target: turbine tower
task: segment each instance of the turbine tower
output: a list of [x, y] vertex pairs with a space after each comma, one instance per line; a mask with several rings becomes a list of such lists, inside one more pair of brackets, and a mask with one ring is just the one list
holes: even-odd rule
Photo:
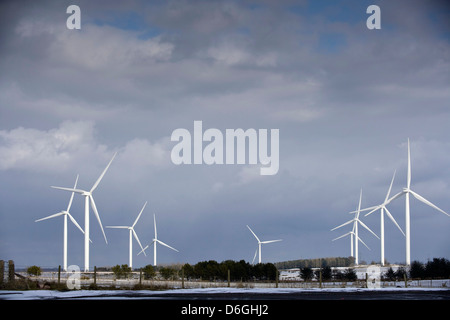
[[[353, 222], [354, 223], [354, 227], [352, 231], [354, 233], [355, 239], [355, 264], [357, 265], [359, 264], [358, 251], [358, 242], [360, 241], [362, 242], [358, 235], [358, 223], [371, 233], [377, 238], [380, 239], [378, 236], [359, 219], [359, 215], [361, 211], [362, 190], [361, 188], [358, 208], [354, 218], [330, 230], [333, 231], [344, 226]], [[363, 242], [364, 245], [368, 248], [366, 244]]]
[[[157, 238], [157, 235], [156, 218], [154, 213], [154, 227], [155, 237], [150, 245], [153, 244], [154, 248], [154, 266], [158, 265], [157, 264], [157, 243], [158, 243], [171, 249], [177, 252], [179, 252], [178, 250], [174, 248], [163, 242]], [[144, 252], [145, 255], [145, 251], [149, 246], [148, 244], [146, 247], [142, 249], [142, 251], [138, 253], [138, 255], [143, 252]]]
[[[147, 204], [147, 202], [146, 201], [140, 212], [138, 216], [134, 222], [132, 226], [106, 226], [105, 228], [127, 229], [129, 230], [129, 267], [132, 268], [132, 238], [134, 235], [134, 237], [138, 243], [142, 250], [143, 250], [143, 248], [139, 239], [134, 229], [134, 228]], [[145, 251], [144, 254], [145, 256]]]
[[104, 232], [100, 217], [97, 210], [92, 194], [94, 190], [95, 190], [105, 174], [115, 157], [117, 153], [115, 153], [110, 161], [100, 176], [89, 191], [73, 188], [56, 187], [52, 186], [52, 188], [73, 192], [80, 194], [85, 196], [85, 237], [84, 241], [85, 253], [85, 262], [84, 271], [87, 272], [89, 271], [89, 231], [90, 233], [89, 224], [89, 201], [99, 224], [104, 237], [106, 244], [107, 242], [105, 232]]
[[443, 213], [448, 216], [450, 215], [417, 193], [410, 189], [411, 181], [411, 169], [410, 146], [409, 137], [408, 140], [408, 152], [407, 175], [407, 184], [405, 189], [404, 187], [402, 191], [398, 193], [388, 200], [390, 202], [398, 198], [403, 195], [405, 195], [405, 227], [406, 249], [406, 265], [411, 265], [410, 250], [410, 203], [409, 198], [410, 200], [410, 194], [420, 201], [437, 210]]
[[[381, 265], [384, 266], [385, 264], [385, 253], [384, 246], [385, 248], [384, 233], [384, 213], [385, 211], [387, 215], [400, 231], [405, 237], [405, 234], [392, 215], [385, 205], [389, 204], [391, 200], [389, 198], [393, 183], [395, 176], [395, 170], [387, 194], [383, 203], [379, 205], [374, 208], [368, 213], [364, 216], [367, 216], [378, 210], [380, 210], [380, 226], [381, 248]], [[363, 209], [360, 211], [366, 211], [371, 209], [369, 208], [365, 208], [367, 209]]]
[[[42, 221], [48, 219], [54, 218], [60, 216], [64, 216], [64, 221], [63, 242], [63, 270], [67, 272], [67, 217], [69, 217], [73, 224], [84, 234], [84, 232], [80, 226], [70, 213], [70, 210], [72, 203], [74, 195], [74, 192], [72, 192], [69, 203], [67, 209], [55, 214], [36, 220], [34, 221], [37, 222]], [[78, 179], [78, 174], [74, 185], [74, 188], [76, 188]]]
[[[251, 232], [257, 240], [258, 242], [258, 248], [259, 256], [258, 263], [261, 263], [261, 245], [264, 244], [271, 243], [275, 242], [282, 241], [282, 239], [277, 240], [261, 241], [260, 240], [248, 225], [247, 226], [247, 227]], [[256, 257], [256, 252], [255, 255]]]

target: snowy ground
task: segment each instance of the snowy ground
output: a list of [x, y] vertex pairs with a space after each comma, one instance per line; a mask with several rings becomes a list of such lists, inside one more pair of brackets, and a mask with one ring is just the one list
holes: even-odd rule
[[358, 294], [377, 297], [380, 296], [389, 299], [395, 298], [395, 294], [401, 295], [406, 293], [408, 296], [420, 298], [426, 293], [431, 298], [450, 300], [450, 290], [447, 288], [381, 288], [374, 289], [356, 288], [333, 288], [323, 289], [313, 288], [309, 289], [299, 288], [205, 288], [201, 289], [177, 289], [160, 291], [142, 290], [75, 290], [62, 292], [58, 291], [48, 290], [10, 291], [0, 291], [0, 300], [41, 300], [64, 299], [169, 299], [184, 299], [220, 296], [225, 299], [231, 299], [251, 297], [267, 297], [270, 299], [288, 299], [294, 297], [306, 297], [309, 295], [314, 295], [321, 294], [332, 297], [336, 294]]

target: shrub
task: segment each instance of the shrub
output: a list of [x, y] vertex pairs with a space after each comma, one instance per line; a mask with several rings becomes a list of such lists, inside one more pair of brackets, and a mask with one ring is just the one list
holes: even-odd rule
[[305, 268], [301, 268], [300, 273], [301, 278], [305, 281], [310, 281], [313, 277], [314, 274], [312, 268], [308, 267], [303, 267]]
[[173, 269], [169, 267], [161, 267], [159, 271], [162, 277], [166, 280], [167, 280], [171, 277], [175, 275], [176, 272], [175, 269]]
[[146, 265], [143, 269], [144, 279], [146, 280], [153, 279], [156, 275], [156, 273], [152, 265]]
[[34, 265], [27, 268], [27, 274], [31, 276], [38, 276], [42, 274], [41, 268], [37, 266]]
[[127, 267], [129, 266], [126, 264], [120, 266], [118, 265], [112, 267], [112, 271], [113, 271], [117, 279], [123, 278], [127, 278], [130, 276], [131, 272], [131, 267]]

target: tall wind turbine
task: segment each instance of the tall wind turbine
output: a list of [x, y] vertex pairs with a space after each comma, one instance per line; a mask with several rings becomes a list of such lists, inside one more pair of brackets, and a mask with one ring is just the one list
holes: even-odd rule
[[[400, 231], [405, 237], [405, 234], [394, 218], [390, 212], [387, 208], [386, 205], [390, 203], [391, 201], [389, 198], [393, 183], [395, 176], [395, 170], [387, 194], [383, 203], [377, 206], [364, 216], [367, 216], [378, 210], [380, 210], [380, 226], [381, 248], [381, 265], [383, 266], [385, 265], [384, 236], [384, 213], [385, 211], [387, 215]], [[360, 210], [362, 211], [366, 211], [371, 209], [369, 208], [365, 209]]]
[[275, 242], [282, 241], [282, 239], [277, 240], [261, 241], [260, 240], [248, 225], [247, 226], [247, 227], [251, 232], [257, 240], [258, 242], [258, 246], [259, 258], [258, 260], [260, 264], [261, 262], [261, 246], [262, 244], [266, 244]]
[[52, 188], [73, 192], [80, 194], [85, 196], [85, 237], [84, 241], [85, 251], [85, 263], [84, 270], [85, 272], [89, 271], [89, 231], [90, 233], [89, 226], [89, 201], [99, 224], [104, 237], [106, 244], [107, 242], [105, 232], [104, 232], [100, 217], [97, 210], [92, 194], [94, 190], [95, 190], [105, 174], [115, 157], [117, 153], [115, 153], [110, 161], [100, 176], [89, 191], [73, 188], [56, 187], [52, 186]]
[[[63, 243], [63, 270], [67, 272], [67, 217], [69, 217], [73, 224], [84, 234], [84, 232], [80, 226], [70, 213], [70, 210], [72, 203], [74, 195], [74, 192], [72, 192], [69, 203], [67, 209], [55, 214], [36, 220], [34, 221], [37, 222], [42, 221], [48, 219], [54, 218], [59, 216], [63, 216], [64, 218], [64, 222]], [[74, 186], [74, 188], [76, 188], [78, 179], [79, 176], [77, 174], [76, 180]]]
[[398, 193], [388, 200], [390, 202], [398, 198], [403, 195], [405, 195], [405, 227], [406, 235], [405, 233], [406, 243], [406, 265], [411, 265], [410, 254], [410, 203], [409, 199], [410, 194], [420, 201], [437, 210], [443, 213], [448, 216], [450, 215], [417, 193], [410, 189], [411, 181], [411, 169], [410, 146], [409, 137], [408, 139], [408, 149], [407, 180], [407, 184], [405, 189], [404, 187], [402, 191]]
[[[129, 267], [132, 268], [132, 238], [134, 235], [134, 237], [138, 243], [142, 250], [143, 250], [143, 248], [139, 239], [134, 229], [134, 228], [140, 217], [147, 204], [147, 202], [146, 201], [140, 212], [138, 216], [134, 222], [132, 226], [108, 226], [104, 227], [107, 228], [127, 229], [129, 230]], [[145, 251], [144, 254], [145, 256]]]
[[[150, 245], [153, 244], [154, 248], [154, 266], [158, 265], [157, 264], [157, 243], [158, 243], [171, 249], [177, 252], [179, 252], [178, 250], [174, 248], [163, 242], [157, 238], [157, 235], [156, 218], [154, 213], [154, 227], [155, 237]], [[137, 254], [139, 254], [143, 252], [145, 253], [145, 251], [149, 246], [148, 244], [146, 247], [142, 249], [142, 251]]]
[[352, 232], [354, 232], [355, 240], [355, 264], [357, 265], [359, 264], [358, 255], [358, 242], [360, 241], [362, 242], [358, 235], [358, 223], [371, 233], [377, 238], [380, 239], [378, 236], [359, 219], [359, 215], [361, 211], [362, 190], [361, 188], [358, 208], [354, 218], [330, 230], [332, 231], [342, 227], [353, 222], [354, 223], [354, 227]]

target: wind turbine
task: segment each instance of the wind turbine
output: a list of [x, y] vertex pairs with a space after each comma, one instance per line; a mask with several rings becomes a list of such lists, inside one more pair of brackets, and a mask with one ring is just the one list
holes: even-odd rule
[[[74, 192], [72, 192], [69, 203], [67, 209], [55, 214], [36, 220], [34, 221], [37, 222], [53, 218], [60, 216], [64, 216], [64, 223], [63, 244], [63, 270], [67, 272], [67, 217], [69, 217], [73, 224], [84, 234], [84, 232], [80, 226], [77, 222], [69, 212], [71, 207], [74, 195]], [[79, 176], [77, 174], [76, 180], [74, 186], [74, 188], [76, 188], [78, 179]]]
[[[388, 204], [393, 200], [389, 199], [390, 194], [395, 176], [395, 170], [388, 190], [387, 194], [383, 203], [379, 205], [374, 208], [368, 213], [364, 216], [367, 216], [378, 210], [380, 210], [380, 222], [381, 250], [381, 265], [383, 266], [385, 265], [384, 260], [385, 262], [384, 239], [384, 213], [385, 211], [387, 215], [400, 231], [405, 237], [405, 234], [392, 215], [386, 206]], [[372, 208], [367, 208], [365, 209], [360, 210], [362, 211], [367, 211], [371, 209]]]
[[[333, 241], [337, 240], [349, 235], [350, 236], [351, 244], [350, 249], [351, 247], [351, 252], [350, 256], [352, 257], [356, 257], [354, 255], [354, 242], [353, 237], [356, 237], [355, 230], [358, 227], [356, 226], [357, 222], [355, 220], [353, 226], [352, 231], [351, 231], [332, 240]], [[358, 237], [358, 240], [362, 243], [370, 250], [370, 248], [366, 245], [362, 239]]]
[[375, 236], [376, 238], [381, 239], [369, 228], [359, 219], [359, 215], [361, 210], [362, 190], [361, 188], [358, 208], [354, 218], [330, 230], [332, 231], [342, 227], [353, 222], [354, 224], [353, 232], [355, 237], [355, 264], [357, 265], [359, 264], [358, 255], [358, 242], [360, 241], [362, 242], [358, 235], [358, 223], [362, 226]]
[[115, 153], [110, 161], [100, 176], [89, 191], [73, 188], [56, 187], [52, 186], [52, 188], [73, 192], [78, 193], [85, 196], [85, 237], [84, 241], [85, 249], [85, 263], [84, 270], [85, 272], [89, 271], [89, 231], [90, 233], [89, 226], [89, 201], [99, 224], [104, 237], [106, 244], [107, 242], [105, 232], [104, 232], [100, 217], [97, 210], [92, 194], [94, 190], [95, 190], [105, 174], [115, 157], [117, 153]]
[[[261, 263], [261, 245], [264, 244], [271, 243], [275, 242], [282, 241], [282, 239], [277, 240], [261, 241], [260, 240], [248, 225], [247, 226], [247, 227], [251, 232], [257, 240], [258, 242], [259, 259], [258, 260], [259, 262], [257, 263]], [[254, 257], [253, 261], [255, 259]], [[256, 252], [255, 255], [256, 257]]]
[[[134, 228], [140, 217], [147, 204], [147, 201], [146, 201], [139, 214], [132, 226], [108, 226], [104, 227], [107, 228], [127, 229], [129, 230], [129, 267], [132, 268], [132, 239], [133, 235], [134, 237], [138, 243], [142, 250], [143, 250], [143, 248], [139, 239], [134, 229]], [[145, 251], [144, 254], [145, 256]]]
[[171, 249], [177, 252], [179, 252], [178, 250], [159, 240], [157, 237], [156, 218], [154, 213], [154, 227], [155, 237], [152, 242], [152, 243], [148, 245], [144, 248], [143, 248], [141, 252], [138, 253], [138, 255], [143, 252], [144, 252], [145, 255], [145, 250], [152, 244], [154, 245], [154, 266], [158, 265], [157, 264], [157, 243], [158, 243]]
[[390, 202], [398, 198], [403, 195], [405, 195], [405, 227], [406, 235], [405, 233], [406, 243], [406, 265], [411, 265], [410, 256], [410, 204], [409, 197], [410, 199], [410, 194], [420, 201], [437, 210], [443, 213], [448, 216], [450, 215], [417, 193], [410, 189], [411, 181], [411, 170], [410, 147], [410, 142], [408, 137], [408, 153], [407, 176], [407, 184], [405, 189], [404, 187], [402, 191], [398, 193], [388, 200]]

